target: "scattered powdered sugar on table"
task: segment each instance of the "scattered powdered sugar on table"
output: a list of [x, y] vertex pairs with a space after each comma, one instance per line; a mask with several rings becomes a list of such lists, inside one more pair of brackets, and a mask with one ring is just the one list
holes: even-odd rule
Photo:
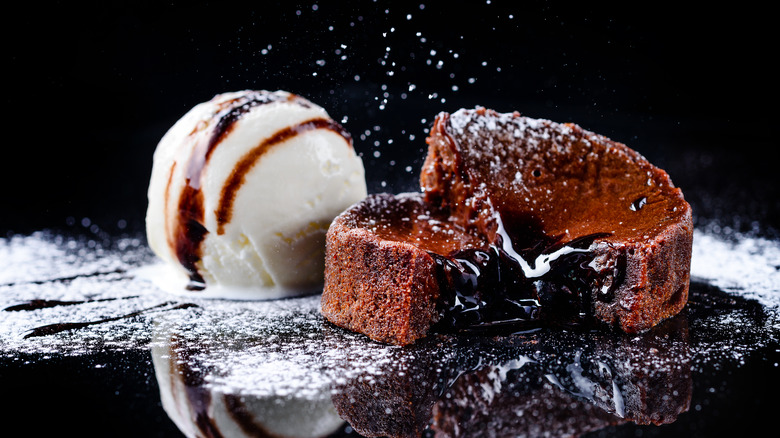
[[205, 382], [215, 391], [256, 397], [277, 396], [316, 399], [323, 393], [328, 393], [333, 383], [341, 379], [350, 379], [359, 375], [368, 377], [381, 374], [383, 368], [390, 360], [390, 356], [397, 348], [364, 341], [357, 335], [325, 326], [325, 321], [319, 314], [319, 295], [306, 297], [262, 302], [221, 302], [205, 303], [188, 313], [164, 315], [155, 320], [155, 336], [151, 346], [175, 358], [181, 366], [209, 371], [204, 376]]
[[697, 230], [694, 235], [694, 243], [691, 264], [691, 275], [709, 283], [725, 291], [758, 301], [768, 308], [777, 311], [780, 307], [780, 242], [758, 237], [738, 237], [734, 239], [725, 240], [713, 234]]
[[[12, 360], [33, 355], [85, 355], [96, 351], [151, 348], [154, 353], [202, 374], [202, 383], [219, 392], [264, 397], [272, 394], [319, 399], [339, 385], [357, 380], [369, 383], [390, 373], [404, 373], [405, 363], [415, 362], [415, 351], [380, 344], [328, 324], [319, 313], [319, 295], [280, 300], [260, 301], [207, 300], [164, 293], [149, 281], [135, 275], [136, 270], [157, 262], [142, 238], [124, 237], [107, 242], [43, 232], [25, 236], [15, 236], [0, 240], [0, 309], [0, 355]], [[694, 240], [692, 275], [695, 282], [709, 284], [737, 298], [758, 301], [768, 316], [759, 326], [741, 309], [720, 313], [690, 326], [709, 333], [722, 332], [726, 338], [716, 340], [698, 339], [693, 347], [695, 360], [706, 361], [737, 360], [777, 339], [780, 298], [780, 242], [746, 236], [731, 240], [697, 229]], [[38, 337], [25, 337], [39, 326], [72, 323], [97, 323]], [[74, 303], [30, 310], [8, 310], [13, 306], [39, 299], [69, 301]]]
[[101, 241], [84, 236], [69, 236], [41, 231], [25, 236], [16, 236], [0, 239], [0, 261], [3, 267], [0, 271], [0, 286], [5, 286], [35, 282], [40, 283], [51, 281], [65, 280], [82, 276], [93, 276], [125, 270], [149, 259], [151, 252], [146, 250], [141, 239], [133, 237], [119, 238], [112, 242]]
[[[256, 301], [208, 300], [173, 295], [160, 291], [153, 283], [133, 274], [139, 269], [157, 261], [140, 238], [122, 238], [107, 246], [90, 240], [43, 233], [16, 237], [0, 241], [0, 262], [5, 266], [0, 287], [0, 313], [0, 354], [8, 358], [32, 355], [86, 355], [95, 351], [128, 349], [167, 348], [173, 353], [184, 344], [188, 350], [185, 366], [196, 366], [209, 371], [204, 382], [217, 390], [257, 396], [295, 394], [306, 397], [316, 397], [334, 382], [349, 378], [354, 373], [368, 379], [380, 373], [383, 365], [391, 361], [388, 354], [397, 348], [366, 341], [358, 335], [329, 327], [319, 313], [319, 295], [281, 300]], [[39, 337], [26, 337], [36, 328], [52, 324], [96, 322], [96, 324]], [[73, 303], [37, 309], [10, 311], [11, 307], [33, 300], [54, 300]], [[173, 338], [180, 340], [180, 344], [171, 344]]]
[[[119, 317], [148, 309], [170, 300], [144, 283], [135, 281], [130, 271], [152, 259], [151, 253], [141, 239], [133, 237], [118, 238], [109, 242], [100, 241], [81, 236], [72, 237], [46, 232], [38, 232], [27, 236], [16, 236], [0, 240], [0, 307], [0, 353], [5, 355], [47, 353], [70, 354], [85, 354], [98, 349], [144, 348], [149, 338], [148, 316], [156, 311], [150, 310], [138, 317], [129, 317], [42, 337], [24, 338], [35, 328], [51, 324], [70, 323], [81, 323]], [[26, 303], [32, 300], [56, 300], [60, 305], [29, 310], [10, 311], [10, 307]]]

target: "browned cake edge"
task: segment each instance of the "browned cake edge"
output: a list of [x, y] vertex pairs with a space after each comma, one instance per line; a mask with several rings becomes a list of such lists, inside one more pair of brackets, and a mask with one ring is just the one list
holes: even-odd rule
[[609, 277], [617, 283], [608, 297], [600, 297], [600, 291], [592, 291], [593, 315], [599, 320], [609, 325], [618, 327], [628, 333], [642, 332], [679, 313], [687, 304], [690, 281], [690, 263], [692, 250], [693, 228], [692, 217], [689, 207], [687, 214], [683, 216], [683, 220], [665, 227], [663, 231], [643, 242], [632, 242], [619, 246], [611, 242], [601, 244], [595, 251], [597, 255], [594, 267], [600, 271], [614, 270], [617, 274]]
[[384, 240], [365, 229], [349, 227], [345, 223], [346, 213], [342, 213], [330, 226], [326, 239], [325, 283], [321, 300], [321, 312], [326, 319], [336, 325], [365, 335], [374, 340], [399, 345], [406, 345], [426, 336], [430, 328], [439, 318], [436, 307], [439, 296], [435, 262], [427, 252], [407, 243]]

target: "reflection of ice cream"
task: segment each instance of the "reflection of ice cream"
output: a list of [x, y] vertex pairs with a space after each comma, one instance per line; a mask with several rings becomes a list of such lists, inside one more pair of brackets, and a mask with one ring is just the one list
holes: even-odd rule
[[[336, 413], [326, 386], [320, 394], [294, 393], [283, 395], [271, 393], [256, 393], [249, 389], [212, 385], [208, 382], [217, 378], [207, 364], [201, 362], [226, 353], [226, 346], [218, 340], [205, 339], [211, 343], [201, 345], [177, 334], [176, 330], [164, 325], [156, 327], [155, 340], [151, 349], [151, 356], [160, 392], [162, 406], [171, 419], [185, 436], [190, 438], [203, 437], [267, 437], [312, 438], [328, 436], [343, 428], [345, 423]], [[212, 345], [215, 351], [209, 350]]]
[[325, 234], [332, 218], [367, 194], [362, 162], [353, 149], [350, 135], [320, 107], [303, 98], [286, 92], [243, 91], [222, 94], [191, 109], [164, 136], [157, 147], [148, 194], [149, 202], [146, 221], [149, 244], [157, 255], [190, 277], [189, 288], [235, 297], [276, 297], [316, 290], [322, 283]]

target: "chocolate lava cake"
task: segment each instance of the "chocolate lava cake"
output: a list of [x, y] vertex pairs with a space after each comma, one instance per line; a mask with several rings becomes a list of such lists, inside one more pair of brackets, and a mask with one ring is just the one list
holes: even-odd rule
[[569, 123], [565, 124], [479, 108], [439, 114], [427, 140], [429, 150], [420, 175], [421, 193], [371, 195], [338, 216], [328, 230], [322, 312], [330, 322], [382, 342], [405, 345], [427, 335], [431, 331], [520, 331], [547, 325], [600, 324], [619, 328], [628, 333], [641, 332], [678, 313], [687, 302], [693, 229], [691, 208], [668, 175], [629, 147]]

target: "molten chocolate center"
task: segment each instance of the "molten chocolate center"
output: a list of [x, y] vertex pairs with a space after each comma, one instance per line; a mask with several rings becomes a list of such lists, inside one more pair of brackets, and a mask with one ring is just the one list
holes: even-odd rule
[[499, 216], [497, 241], [484, 248], [471, 248], [455, 251], [446, 256], [431, 254], [436, 262], [441, 285], [445, 285], [440, 292], [443, 298], [442, 317], [438, 325], [439, 330], [483, 330], [510, 326], [514, 331], [541, 327], [542, 323], [573, 325], [584, 323], [588, 317], [590, 291], [596, 286], [599, 278], [595, 269], [589, 266], [595, 255], [588, 249], [595, 240], [610, 235], [606, 233], [598, 233], [580, 237], [566, 243], [538, 232], [522, 234], [525, 244], [522, 249], [510, 237], [512, 229], [505, 226]]

